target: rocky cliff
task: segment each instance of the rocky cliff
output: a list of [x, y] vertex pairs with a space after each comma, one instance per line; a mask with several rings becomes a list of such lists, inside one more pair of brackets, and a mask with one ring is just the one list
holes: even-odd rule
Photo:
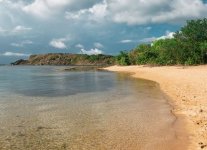
[[13, 63], [10, 64], [14, 65], [113, 65], [115, 62], [114, 56], [100, 54], [98, 55], [93, 55], [77, 54], [59, 53], [51, 53], [49, 54], [45, 54], [31, 55], [28, 60], [23, 60], [21, 59]]

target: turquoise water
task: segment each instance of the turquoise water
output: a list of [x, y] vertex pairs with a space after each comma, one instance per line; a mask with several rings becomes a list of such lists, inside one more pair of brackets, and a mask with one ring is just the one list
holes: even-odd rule
[[154, 149], [157, 150], [186, 149], [186, 141], [185, 136], [177, 136], [182, 135], [174, 127], [176, 118], [171, 113], [171, 108], [168, 104], [165, 97], [161, 92], [157, 84], [153, 82], [149, 81], [131, 78], [127, 75], [123, 74], [99, 71], [77, 72], [68, 72], [64, 71], [65, 67], [53, 67], [45, 66], [41, 67], [29, 66], [1, 66], [0, 72], [0, 149], [22, 149], [20, 150], [29, 149], [67, 149], [78, 150], [85, 149], [89, 150], [116, 149], [114, 150], [125, 149], [135, 150], [139, 149], [148, 150]]

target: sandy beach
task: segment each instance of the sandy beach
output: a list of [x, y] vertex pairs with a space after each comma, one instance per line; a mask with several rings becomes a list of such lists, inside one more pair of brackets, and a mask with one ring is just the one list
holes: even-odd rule
[[[177, 119], [185, 120], [188, 133], [189, 137], [190, 144], [189, 149], [192, 150], [203, 149], [207, 149], [207, 100], [207, 65], [201, 66], [194, 66], [190, 67], [176, 66], [152, 67], [140, 66], [112, 66], [104, 69], [109, 71], [122, 72], [131, 72], [133, 77], [145, 79], [154, 81], [159, 83], [161, 90], [166, 93], [169, 98], [169, 102], [173, 107], [172, 112], [179, 118]], [[176, 124], [179, 126], [179, 123]]]

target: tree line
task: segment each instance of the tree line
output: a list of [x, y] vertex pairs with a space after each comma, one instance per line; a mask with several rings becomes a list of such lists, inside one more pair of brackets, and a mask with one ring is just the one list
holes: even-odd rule
[[175, 33], [173, 38], [167, 39], [162, 39], [156, 40], [153, 42], [149, 44], [141, 44], [139, 45], [135, 48], [130, 51], [121, 51], [119, 55], [117, 56], [116, 57], [116, 63], [120, 65], [142, 65], [146, 64], [165, 65], [191, 65], [206, 64], [207, 62], [207, 20], [205, 17], [204, 19], [188, 20], [185, 26], [183, 26], [180, 30]]

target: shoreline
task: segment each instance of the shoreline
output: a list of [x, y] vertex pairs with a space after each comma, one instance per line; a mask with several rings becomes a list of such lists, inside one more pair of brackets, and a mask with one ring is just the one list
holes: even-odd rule
[[181, 66], [166, 66], [156, 67], [134, 66], [112, 66], [103, 69], [106, 70], [116, 72], [126, 72], [131, 73], [132, 77], [150, 80], [158, 83], [161, 89], [164, 93], [168, 97], [169, 103], [172, 107], [172, 113], [177, 117], [175, 126], [179, 131], [179, 125], [185, 124], [189, 141], [189, 145], [188, 149], [191, 150], [203, 149], [207, 149], [207, 115], [206, 117], [207, 109], [207, 102], [204, 101], [207, 100], [207, 64], [202, 66], [191, 66], [187, 67]]
[[[0, 128], [1, 133], [0, 138], [0, 149], [66, 149], [75, 149], [73, 150], [86, 149], [91, 150], [95, 149], [102, 150], [110, 149], [117, 150], [124, 149], [137, 150], [141, 149], [146, 150], [156, 149], [157, 150], [180, 150], [187, 149], [186, 140], [179, 140], [174, 128], [174, 123], [176, 119], [170, 110], [171, 108], [159, 88], [159, 85], [155, 82], [140, 80], [140, 82], [126, 74], [120, 73], [113, 73], [104, 71], [100, 72], [93, 72], [86, 75], [86, 73], [62, 73], [62, 68], [56, 67], [51, 69], [42, 67], [31, 69], [33, 68], [19, 68], [4, 68], [1, 72], [6, 72], [7, 77], [2, 84], [2, 89], [0, 105], [1, 109], [0, 114], [1, 115]], [[15, 85], [22, 87], [21, 91], [15, 91]], [[17, 75], [20, 77], [16, 84], [13, 80]], [[8, 85], [6, 81], [12, 81], [13, 85]], [[85, 87], [81, 88], [75, 85], [80, 85]], [[36, 84], [25, 84], [25, 82], [30, 83]], [[65, 90], [65, 94], [62, 88], [63, 86]], [[39, 90], [44, 91], [42, 94]]]

